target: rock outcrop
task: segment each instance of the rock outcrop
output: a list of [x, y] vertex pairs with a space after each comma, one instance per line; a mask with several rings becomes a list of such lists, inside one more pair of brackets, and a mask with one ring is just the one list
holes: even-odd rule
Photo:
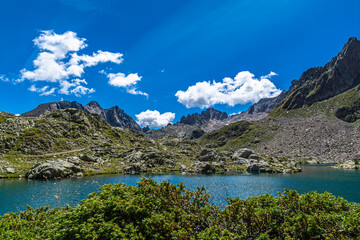
[[333, 167], [335, 168], [344, 169], [352, 169], [356, 170], [360, 169], [360, 164], [359, 160], [350, 160], [348, 161], [334, 165]]
[[245, 167], [248, 172], [257, 172], [280, 173], [295, 173], [301, 171], [300, 167], [293, 161], [286, 159], [277, 159], [269, 156], [263, 157], [257, 154], [251, 149], [244, 148], [236, 151], [231, 157], [234, 163]]
[[60, 160], [62, 159], [59, 159], [55, 160], [49, 160], [43, 163], [38, 163], [31, 167], [28, 172], [27, 172], [25, 177], [29, 179], [51, 179], [69, 177], [73, 176], [77, 173], [79, 173], [83, 171], [76, 161], [70, 161], [74, 159], [72, 159]]

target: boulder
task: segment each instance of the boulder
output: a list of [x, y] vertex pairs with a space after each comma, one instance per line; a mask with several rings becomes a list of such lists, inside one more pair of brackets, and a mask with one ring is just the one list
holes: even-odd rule
[[5, 169], [6, 171], [6, 173], [10, 174], [14, 174], [16, 172], [15, 169], [16, 168], [11, 168], [9, 167]]
[[260, 160], [260, 157], [256, 154], [251, 154], [249, 157], [249, 159], [258, 160]]
[[250, 160], [245, 158], [237, 158], [237, 160], [233, 161], [235, 164], [242, 165], [247, 165], [245, 166], [250, 165]]
[[212, 173], [216, 172], [216, 166], [208, 162], [201, 162], [199, 161], [194, 164], [194, 171], [200, 173]]
[[235, 160], [237, 160], [239, 158], [248, 158], [255, 153], [254, 152], [254, 151], [250, 149], [246, 148], [243, 148], [238, 150], [232, 155], [232, 159]]
[[256, 161], [258, 162], [254, 162], [249, 165], [251, 166], [248, 166], [247, 171], [250, 172], [263, 172], [267, 171], [268, 167], [269, 169], [269, 164], [267, 162], [263, 161]]
[[199, 159], [201, 162], [218, 161], [222, 161], [223, 159], [224, 158], [220, 157], [216, 151], [217, 150], [209, 149], [205, 148], [200, 152]]
[[139, 173], [141, 169], [139, 165], [134, 165], [130, 166], [124, 167], [124, 171], [129, 174], [135, 174]]
[[96, 162], [96, 159], [95, 159], [91, 156], [87, 154], [84, 154], [80, 156], [80, 159], [87, 162]]
[[336, 164], [338, 165], [333, 166], [334, 168], [347, 169], [356, 169], [354, 170], [360, 169], [360, 166], [357, 160], [355, 163], [355, 161], [349, 160], [350, 161], [346, 161], [342, 163]]
[[[131, 163], [141, 164], [147, 167], [148, 168], [152, 168], [159, 165], [163, 165], [171, 162], [165, 160], [164, 156], [158, 151], [143, 152], [141, 151], [134, 151], [123, 158], [124, 162]], [[172, 161], [171, 164], [173, 164]]]
[[31, 167], [26, 174], [26, 178], [31, 179], [48, 179], [61, 178], [73, 176], [75, 174], [83, 171], [79, 166], [65, 160], [58, 159], [56, 160], [49, 160], [43, 163], [38, 163]]

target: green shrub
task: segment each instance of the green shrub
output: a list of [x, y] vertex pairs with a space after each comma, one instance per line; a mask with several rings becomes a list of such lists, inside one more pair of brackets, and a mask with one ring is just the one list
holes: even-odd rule
[[36, 211], [31, 208], [18, 214], [13, 213], [5, 214], [0, 220], [0, 239], [342, 239], [346, 238], [353, 239], [358, 237], [360, 233], [360, 206], [355, 203], [350, 203], [342, 198], [338, 198], [328, 193], [321, 194], [314, 192], [300, 195], [295, 191], [286, 190], [277, 197], [267, 194], [242, 200], [238, 198], [228, 199], [229, 205], [223, 209], [209, 203], [211, 198], [203, 187], [193, 191], [187, 190], [183, 184], [175, 185], [165, 182], [158, 184], [153, 180], [144, 178], [135, 186], [128, 186], [124, 184], [108, 185], [103, 186], [98, 193], [91, 194], [75, 208], [69, 207], [62, 209], [56, 209], [40, 208]]

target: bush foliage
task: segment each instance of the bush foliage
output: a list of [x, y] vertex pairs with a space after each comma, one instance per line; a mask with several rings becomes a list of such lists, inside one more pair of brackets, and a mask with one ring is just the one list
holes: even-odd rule
[[295, 191], [286, 190], [277, 197], [267, 194], [242, 200], [238, 198], [228, 199], [228, 206], [223, 209], [211, 204], [210, 197], [203, 186], [194, 191], [187, 190], [183, 184], [175, 185], [165, 182], [158, 184], [152, 179], [143, 178], [136, 186], [128, 186], [124, 184], [104, 185], [98, 193], [91, 194], [76, 207], [68, 207], [60, 209], [51, 209], [44, 207], [35, 210], [29, 207], [25, 212], [4, 214], [0, 219], [0, 239], [342, 239], [346, 238], [355, 239], [360, 235], [360, 204], [346, 202], [343, 198], [337, 198], [329, 193], [320, 194], [315, 192], [300, 195]]

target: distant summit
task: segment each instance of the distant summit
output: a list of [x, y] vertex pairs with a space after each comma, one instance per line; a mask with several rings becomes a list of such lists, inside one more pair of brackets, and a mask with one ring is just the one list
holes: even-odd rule
[[95, 101], [93, 101], [84, 106], [80, 104], [75, 101], [71, 102], [65, 101], [61, 101], [59, 102], [53, 102], [49, 103], [41, 104], [36, 108], [32, 110], [21, 115], [21, 116], [26, 117], [37, 117], [46, 112], [52, 112], [57, 110], [64, 109], [73, 108], [78, 109], [90, 114], [96, 114], [98, 115], [112, 126], [135, 130], [141, 132], [142, 130], [138, 124], [128, 115], [121, 109], [117, 106], [112, 107], [108, 109], [104, 109]]
[[79, 109], [85, 111], [84, 107], [80, 104], [75, 101], [71, 102], [65, 101], [61, 101], [59, 102], [55, 102], [40, 104], [39, 106], [32, 110], [21, 115], [21, 116], [28, 117], [37, 117], [46, 112], [52, 112], [58, 110], [72, 108]]
[[228, 117], [227, 113], [216, 110], [213, 108], [208, 108], [208, 109], [200, 113], [189, 114], [187, 117], [183, 116], [180, 121], [181, 124], [194, 125], [201, 125], [209, 121], [210, 120], [222, 120], [227, 118]]
[[355, 37], [351, 37], [348, 41], [338, 55], [332, 59], [329, 63], [322, 67], [311, 68], [303, 73], [299, 80], [294, 80], [290, 88], [287, 96], [280, 105], [280, 108], [288, 110], [300, 108], [305, 106], [309, 106], [316, 102], [326, 100], [350, 89], [360, 84], [360, 42]]

